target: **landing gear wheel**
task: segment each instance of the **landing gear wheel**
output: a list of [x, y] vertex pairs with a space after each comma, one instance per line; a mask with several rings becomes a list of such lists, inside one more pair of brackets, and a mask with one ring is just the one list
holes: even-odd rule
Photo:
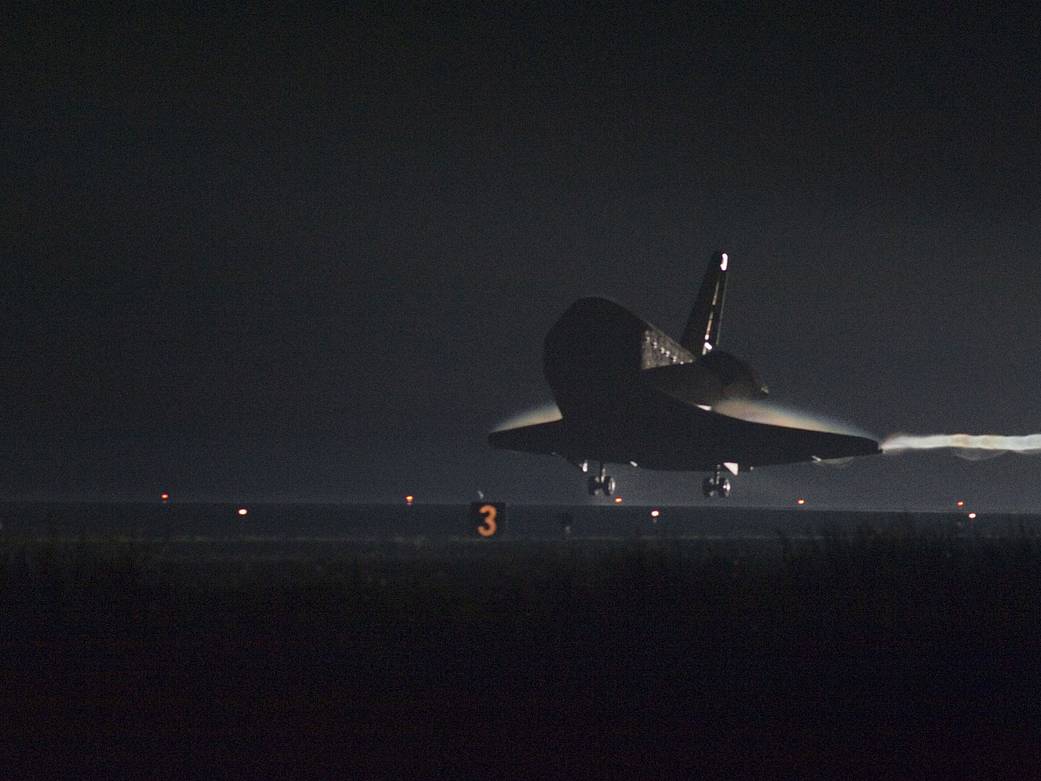
[[702, 489], [703, 495], [707, 498], [718, 496], [724, 498], [730, 495], [732, 486], [730, 480], [718, 473], [712, 476], [705, 478], [702, 484]]
[[602, 464], [598, 473], [590, 476], [587, 481], [587, 489], [590, 496], [594, 496], [599, 493], [603, 493], [606, 497], [614, 494], [616, 487], [615, 479], [611, 476], [607, 474]]

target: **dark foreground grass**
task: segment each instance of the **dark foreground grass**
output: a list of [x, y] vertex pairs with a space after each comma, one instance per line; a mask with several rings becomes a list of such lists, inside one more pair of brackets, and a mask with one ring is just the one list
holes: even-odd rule
[[0, 545], [0, 656], [5, 732], [23, 761], [53, 760], [102, 774], [126, 772], [176, 776], [203, 769], [259, 775], [282, 771], [513, 774], [534, 766], [563, 775], [745, 774], [836, 773], [871, 776], [928, 772], [1015, 775], [1038, 763], [1041, 729], [1041, 540], [1026, 533], [995, 539], [863, 529], [792, 541], [471, 542], [417, 543], [4, 540]]

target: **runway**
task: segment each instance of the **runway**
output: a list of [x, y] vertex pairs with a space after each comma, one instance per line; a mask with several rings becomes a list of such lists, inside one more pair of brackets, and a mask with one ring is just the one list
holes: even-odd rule
[[156, 540], [185, 539], [300, 541], [452, 540], [471, 539], [482, 542], [574, 540], [627, 540], [641, 538], [747, 540], [773, 541], [816, 537], [830, 533], [847, 534], [865, 530], [973, 537], [1005, 537], [1041, 533], [1041, 515], [979, 512], [971, 519], [968, 509], [931, 512], [873, 512], [869, 511], [732, 507], [718, 504], [694, 506], [634, 505], [502, 505], [494, 535], [487, 539], [476, 533], [481, 521], [470, 504], [368, 504], [231, 502], [223, 503], [136, 503], [0, 502], [0, 536], [49, 537], [122, 537]]

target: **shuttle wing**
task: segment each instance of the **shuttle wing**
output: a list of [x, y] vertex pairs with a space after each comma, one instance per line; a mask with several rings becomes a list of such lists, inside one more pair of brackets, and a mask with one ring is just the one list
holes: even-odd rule
[[688, 406], [685, 413], [689, 429], [697, 433], [695, 438], [701, 442], [694, 447], [706, 455], [705, 464], [719, 464], [727, 461], [749, 466], [757, 466], [833, 459], [881, 453], [878, 442], [867, 437], [749, 421], [694, 407]]
[[711, 470], [721, 464], [736, 463], [745, 468], [778, 464], [828, 460], [880, 453], [879, 443], [867, 437], [742, 420], [693, 404], [689, 404], [652, 390], [633, 406], [626, 420], [609, 421], [600, 426], [575, 428], [562, 420], [493, 432], [488, 441], [494, 447], [527, 452], [564, 455], [569, 457], [615, 463], [635, 462], [652, 469], [685, 471]]
[[557, 420], [548, 422], [495, 431], [489, 435], [488, 441], [491, 446], [503, 449], [544, 454], [556, 454], [561, 452], [565, 438], [563, 421]]

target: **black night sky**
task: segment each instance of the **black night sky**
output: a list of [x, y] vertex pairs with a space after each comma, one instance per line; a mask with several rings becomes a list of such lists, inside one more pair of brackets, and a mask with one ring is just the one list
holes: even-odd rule
[[[541, 372], [541, 339], [556, 317], [579, 295], [607, 295], [672, 333], [680, 332], [708, 257], [722, 247], [733, 257], [721, 346], [756, 366], [777, 401], [852, 422], [879, 437], [898, 431], [1022, 434], [1041, 432], [1041, 23], [1018, 13], [875, 7], [823, 12], [734, 3], [590, 8], [382, 5], [183, 12], [178, 4], [52, 12], [32, 5], [3, 12], [3, 153], [0, 498], [149, 499], [168, 489], [179, 498], [389, 500], [469, 501], [478, 489], [510, 501], [587, 502], [582, 477], [562, 461], [490, 450], [485, 434], [504, 418], [551, 400]], [[942, 508], [962, 496], [977, 506], [1029, 510], [1041, 504], [1041, 457], [1012, 456], [970, 463], [945, 452], [864, 459], [841, 471], [807, 465], [766, 469], [737, 479], [732, 503], [786, 505], [802, 494], [820, 506]], [[621, 494], [636, 502], [700, 501], [700, 476], [617, 470]]]

